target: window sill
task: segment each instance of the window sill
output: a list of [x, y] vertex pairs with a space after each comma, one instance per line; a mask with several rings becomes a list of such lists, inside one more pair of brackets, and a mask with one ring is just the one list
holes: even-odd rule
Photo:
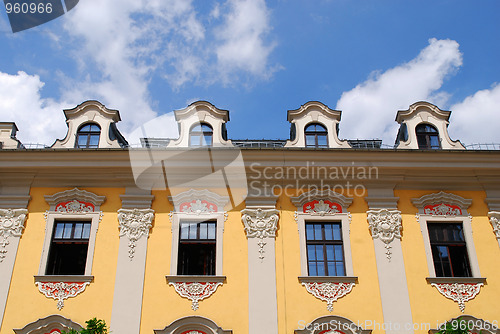
[[463, 283], [484, 283], [486, 282], [486, 278], [478, 277], [427, 277], [426, 279], [428, 283], [433, 284], [431, 283], [440, 284], [444, 284]]
[[221, 276], [189, 275], [168, 275], [167, 274], [166, 279], [168, 283], [172, 283], [193, 282], [218, 282], [222, 283], [226, 281], [226, 276]]
[[34, 276], [35, 283], [36, 282], [40, 282], [44, 283], [49, 282], [79, 282], [77, 283], [84, 282], [92, 282], [94, 278], [94, 276], [77, 275], [40, 275], [38, 276]]
[[306, 283], [323, 282], [327, 282], [338, 283], [342, 282], [347, 283], [356, 283], [358, 279], [358, 277], [350, 276], [299, 276], [298, 279], [300, 283]]

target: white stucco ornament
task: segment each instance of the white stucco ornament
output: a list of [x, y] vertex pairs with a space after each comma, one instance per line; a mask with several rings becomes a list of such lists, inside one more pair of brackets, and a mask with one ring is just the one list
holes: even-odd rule
[[60, 311], [64, 306], [64, 300], [69, 298], [74, 297], [81, 293], [85, 290], [86, 286], [90, 284], [89, 282], [36, 282], [35, 284], [37, 285], [40, 292], [44, 294], [48, 298], [52, 298], [58, 301], [57, 307]]
[[402, 226], [401, 219], [401, 212], [397, 210], [379, 209], [381, 210], [370, 210], [367, 212], [368, 216], [367, 218], [369, 223], [369, 226], [373, 239], [379, 238], [385, 245], [386, 251], [386, 256], [390, 262], [391, 256], [390, 243], [396, 238], [400, 239]]
[[259, 258], [263, 260], [265, 251], [264, 250], [265, 243], [263, 238], [275, 238], [279, 216], [279, 211], [275, 209], [266, 209], [259, 208], [255, 209], [246, 209], [242, 210], [242, 219], [247, 238], [258, 238], [260, 239], [258, 243], [259, 247]]
[[350, 293], [355, 284], [354, 282], [303, 282], [302, 285], [305, 286], [306, 290], [314, 296], [319, 299], [327, 302], [327, 310], [332, 313], [333, 310], [333, 302], [337, 301], [340, 298]]
[[199, 301], [209, 297], [215, 292], [218, 286], [223, 284], [223, 282], [169, 282], [169, 284], [174, 286], [175, 291], [181, 296], [189, 299], [192, 303], [192, 308], [195, 312], [199, 307]]
[[11, 237], [20, 237], [24, 228], [24, 225], [28, 211], [25, 209], [0, 209], [0, 264], [6, 256], [7, 252], [7, 248], [6, 248], [9, 243], [8, 239]]
[[431, 286], [434, 286], [441, 294], [447, 298], [457, 302], [462, 313], [464, 313], [465, 307], [465, 302], [466, 302], [474, 298], [479, 294], [481, 286], [483, 286], [483, 283], [431, 283]]
[[119, 209], [118, 212], [119, 227], [120, 231], [120, 236], [126, 236], [129, 240], [129, 256], [132, 261], [134, 257], [136, 242], [143, 236], [149, 236], [149, 231], [152, 226], [152, 222], [154, 217], [154, 210], [150, 209]]

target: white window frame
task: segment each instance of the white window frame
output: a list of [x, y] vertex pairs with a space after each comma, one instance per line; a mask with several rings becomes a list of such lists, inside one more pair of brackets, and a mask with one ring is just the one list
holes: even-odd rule
[[428, 229], [428, 224], [437, 223], [462, 223], [464, 238], [466, 245], [468, 258], [472, 276], [473, 277], [477, 278], [481, 277], [480, 271], [473, 239], [471, 221], [471, 217], [457, 216], [443, 216], [425, 215], [425, 214], [418, 217], [422, 233], [430, 278], [437, 278], [434, 265]]
[[[419, 222], [422, 234], [427, 261], [429, 274], [429, 278], [450, 279], [454, 280], [458, 277], [436, 277], [428, 229], [428, 224], [437, 223], [462, 223], [464, 238], [466, 245], [472, 278], [481, 278], [472, 232], [472, 216], [467, 212], [467, 208], [472, 204], [472, 199], [466, 199], [454, 194], [441, 191], [441, 192], [424, 195], [419, 198], [415, 198], [411, 199], [412, 203], [417, 207], [419, 211], [416, 216], [417, 221]], [[427, 206], [435, 207], [436, 205], [443, 206], [441, 205], [457, 207], [461, 210], [456, 210], [451, 208], [447, 211], [445, 206], [443, 211], [437, 210], [425, 211]], [[466, 278], [457, 278], [460, 279], [468, 279]]]
[[52, 212], [46, 212], [46, 230], [44, 243], [38, 275], [41, 276], [53, 276], [46, 273], [48, 258], [52, 241], [52, 237], [54, 230], [54, 226], [57, 221], [91, 222], [91, 226], [90, 235], [88, 243], [88, 247], [87, 256], [84, 275], [70, 275], [73, 276], [92, 276], [92, 269], [96, 236], [100, 220], [101, 220], [101, 212], [92, 212], [79, 214]]
[[180, 230], [180, 224], [183, 222], [195, 222], [197, 223], [207, 221], [216, 221], [216, 265], [215, 276], [222, 276], [223, 268], [223, 263], [222, 259], [223, 255], [223, 236], [225, 217], [224, 212], [215, 212], [217, 213], [201, 214], [179, 213], [172, 213], [172, 243], [170, 275], [177, 276], [179, 242]]
[[[44, 215], [46, 222], [45, 234], [38, 275], [34, 277], [36, 282], [57, 281], [64, 279], [74, 282], [90, 282], [93, 278], [92, 273], [92, 269], [96, 239], [99, 224], [103, 216], [100, 206], [105, 200], [105, 196], [101, 196], [78, 188], [64, 191], [51, 195], [46, 195], [45, 199], [51, 208]], [[91, 222], [91, 228], [89, 238], [85, 271], [83, 275], [47, 275], [46, 270], [54, 229], [55, 222], [59, 220], [70, 221], [80, 221]], [[67, 206], [65, 210], [58, 210], [58, 204], [74, 201], [91, 204], [93, 208], [92, 212], [87, 206], [79, 207], [78, 205], [74, 208]]]
[[300, 242], [301, 276], [314, 277], [317, 276], [310, 276], [308, 272], [307, 257], [307, 245], [305, 224], [311, 222], [327, 222], [336, 223], [340, 222], [341, 226], [345, 269], [345, 277], [350, 277], [354, 276], [350, 238], [350, 231], [351, 215], [348, 213], [338, 213], [331, 215], [327, 215], [323, 216], [297, 212], [296, 215], [296, 221], [298, 226]]

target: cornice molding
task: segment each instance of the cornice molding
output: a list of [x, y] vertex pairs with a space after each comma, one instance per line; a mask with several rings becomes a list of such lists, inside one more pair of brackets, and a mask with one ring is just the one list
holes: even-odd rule
[[[323, 201], [323, 203], [327, 201], [339, 204], [341, 208], [339, 213], [343, 213], [347, 212], [348, 207], [352, 204], [353, 199], [342, 195], [330, 189], [323, 189], [321, 190], [314, 190], [307, 192], [295, 197], [291, 197], [291, 201], [297, 208], [299, 213], [304, 212], [308, 209], [303, 206], [312, 201]], [[321, 210], [320, 208], [312, 211], [319, 213], [320, 215], [322, 211], [326, 213], [332, 212], [325, 207], [324, 206], [325, 210]]]
[[472, 199], [466, 199], [457, 195], [440, 191], [441, 192], [424, 195], [419, 198], [412, 198], [411, 201], [419, 210], [419, 214], [425, 214], [449, 216], [449, 215], [456, 216], [454, 215], [468, 216], [467, 209], [472, 203]]
[[27, 208], [29, 200], [31, 199], [31, 196], [27, 195], [0, 195], [0, 208], [8, 209], [13, 207], [18, 208]]
[[44, 195], [46, 201], [50, 206], [50, 211], [55, 211], [57, 205], [64, 202], [75, 201], [79, 201], [90, 203], [95, 206], [95, 211], [99, 211], [101, 204], [105, 201], [106, 197], [104, 196], [100, 196], [94, 193], [76, 188], [64, 191], [56, 193], [52, 195]]

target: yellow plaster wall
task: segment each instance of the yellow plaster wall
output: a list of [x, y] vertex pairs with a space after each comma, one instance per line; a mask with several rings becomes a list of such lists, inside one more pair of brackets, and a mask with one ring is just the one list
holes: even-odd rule
[[[349, 294], [341, 298], [333, 304], [333, 313], [328, 312], [326, 303], [309, 294], [299, 282], [298, 277], [301, 276], [299, 239], [297, 224], [294, 219], [296, 208], [287, 197], [281, 196], [278, 202], [281, 216], [276, 241], [277, 285], [279, 333], [292, 333], [296, 330], [322, 316], [335, 315], [347, 318], [364, 328], [371, 323], [383, 323], [382, 307], [379, 290], [373, 242], [368, 227], [366, 212], [368, 208], [363, 198], [356, 196], [348, 210], [352, 215], [352, 221], [350, 227], [350, 236], [354, 275], [358, 277], [358, 282]], [[374, 329], [373, 334], [383, 333], [383, 331]]]
[[117, 211], [121, 206], [120, 194], [124, 193], [124, 189], [94, 188], [81, 188], [97, 194], [106, 196], [106, 201], [100, 206], [104, 214], [97, 232], [92, 271], [95, 280], [87, 287], [85, 291], [77, 296], [64, 300], [64, 307], [60, 312], [57, 308], [57, 300], [45, 298], [34, 283], [34, 275], [38, 275], [45, 233], [45, 220], [42, 214], [50, 208], [43, 197], [62, 191], [69, 188], [32, 188], [30, 192], [31, 199], [28, 206], [28, 215], [25, 225], [25, 229], [20, 240], [2, 327], [0, 334], [11, 334], [13, 329], [22, 328], [29, 323], [53, 314], [59, 314], [84, 326], [86, 320], [95, 317], [105, 320], [109, 325], [111, 314], [119, 240], [118, 233]]
[[[437, 191], [397, 190], [394, 195], [399, 198], [398, 206], [402, 213], [403, 234], [401, 240], [413, 319], [416, 329], [415, 333], [427, 333], [429, 326], [436, 329], [436, 324], [440, 324], [462, 314], [457, 303], [441, 295], [436, 288], [427, 283], [426, 279], [429, 275], [423, 239], [419, 224], [416, 218], [417, 209], [411, 202], [411, 198], [417, 198]], [[499, 321], [498, 302], [500, 295], [500, 268], [498, 261], [500, 254], [500, 250], [491, 225], [487, 216], [488, 208], [484, 201], [485, 197], [485, 192], [463, 191], [448, 191], [473, 201], [467, 212], [472, 215], [472, 229], [474, 245], [476, 250], [481, 276], [487, 278], [487, 282], [475, 299], [465, 303], [465, 313], [487, 321]]]
[[177, 319], [188, 316], [200, 316], [208, 318], [224, 329], [232, 329], [234, 333], [248, 333], [248, 255], [246, 238], [241, 220], [241, 205], [228, 213], [228, 220], [224, 223], [223, 244], [223, 275], [227, 276], [227, 281], [210, 297], [199, 302], [199, 308], [196, 312], [191, 309], [191, 301], [180, 296], [166, 280], [165, 276], [170, 274], [172, 240], [171, 225], [168, 214], [173, 208], [172, 204], [168, 202], [166, 191], [153, 191], [155, 198], [152, 208], [156, 211], [155, 222], [148, 241], [148, 252], [146, 264], [145, 283], [143, 302], [141, 326], [141, 334], [151, 334], [153, 329], [162, 329]]

